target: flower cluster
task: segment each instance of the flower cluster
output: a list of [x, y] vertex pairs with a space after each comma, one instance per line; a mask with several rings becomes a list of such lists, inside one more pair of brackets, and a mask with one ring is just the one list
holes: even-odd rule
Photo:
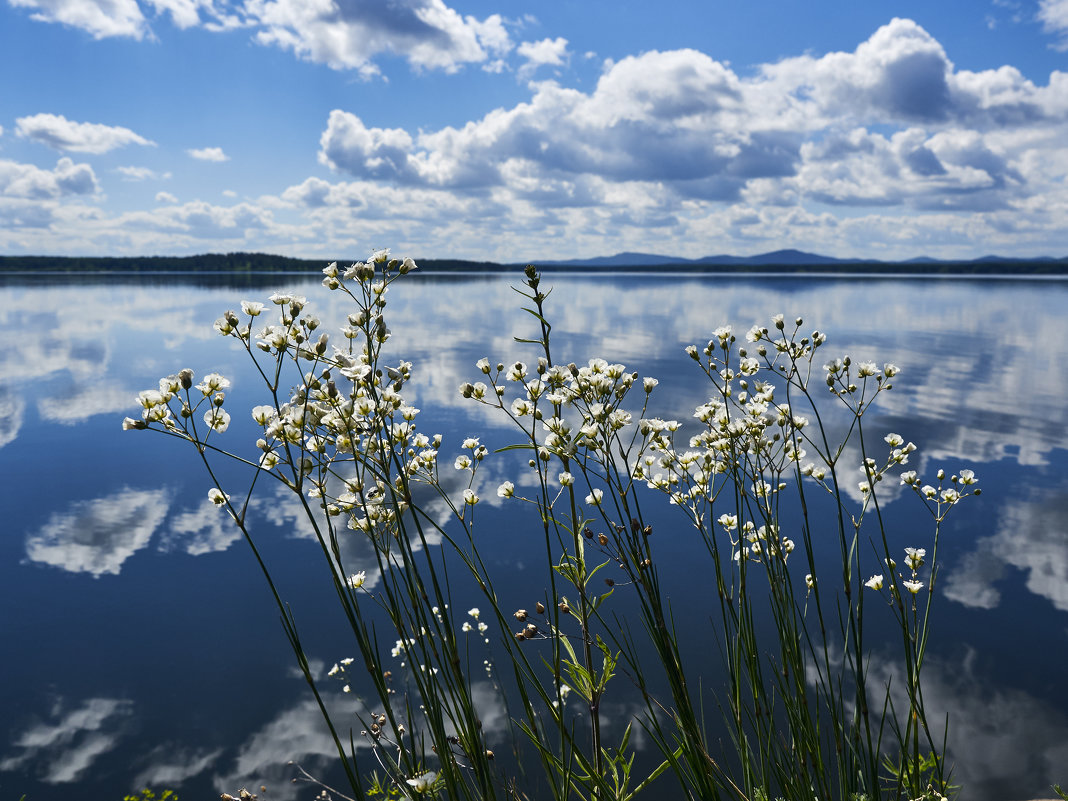
[[[908, 579], [903, 574], [900, 578], [900, 583], [903, 588], [913, 595], [917, 595], [924, 586], [924, 582], [918, 580], [918, 571], [924, 564], [924, 558], [927, 552], [924, 548], [905, 547], [906, 556], [905, 561], [912, 573]], [[876, 574], [863, 583], [870, 589], [878, 591], [884, 587], [884, 574]], [[896, 565], [893, 560], [887, 559], [887, 566], [892, 572]], [[891, 591], [895, 589], [892, 584]]]
[[[335, 263], [324, 269], [324, 285], [350, 295], [360, 310], [349, 315], [341, 348], [332, 344], [319, 319], [308, 311], [306, 297], [280, 292], [268, 298], [278, 315], [255, 332], [252, 326], [266, 314], [264, 303], [243, 301], [240, 314], [228, 310], [213, 325], [221, 335], [237, 339], [255, 359], [256, 351], [274, 358], [274, 366], [259, 368], [276, 392], [285, 368], [292, 370], [297, 381], [288, 398], [276, 404], [255, 406], [250, 415], [263, 432], [256, 442], [260, 454], [257, 465], [307, 497], [320, 499], [329, 517], [346, 516], [348, 528], [368, 533], [393, 531], [397, 516], [410, 505], [409, 481], [434, 482], [441, 435], [429, 436], [415, 430], [418, 410], [405, 402], [402, 392], [411, 375], [412, 363], [403, 361], [388, 366], [381, 361], [381, 345], [390, 337], [384, 314], [389, 283], [416, 267], [412, 259], [390, 260], [388, 251], [377, 251], [370, 260], [340, 271]], [[210, 434], [226, 432], [232, 419], [223, 406], [230, 380], [212, 372], [193, 388], [191, 369], [160, 380], [159, 390], [146, 390], [137, 397], [143, 409], [141, 420], [126, 419], [124, 429], [140, 429], [156, 426], [195, 442], [204, 443]], [[396, 460], [402, 465], [399, 473], [376, 468]], [[206, 432], [199, 431], [195, 418], [202, 406]], [[394, 474], [389, 484], [381, 477]]]
[[941, 467], [936, 473], [938, 485], [923, 484], [915, 471], [909, 471], [902, 474], [901, 484], [908, 486], [922, 499], [936, 521], [941, 522], [950, 509], [966, 497], [972, 495], [979, 496], [982, 489], [972, 486], [979, 481], [971, 469], [962, 469], [959, 474], [950, 475], [948, 487], [946, 483], [947, 473]]

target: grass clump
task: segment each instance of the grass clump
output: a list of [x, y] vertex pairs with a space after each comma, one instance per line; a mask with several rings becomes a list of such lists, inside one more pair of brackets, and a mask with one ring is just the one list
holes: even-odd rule
[[[354, 797], [627, 801], [653, 786], [657, 797], [754, 801], [832, 799], [943, 799], [950, 790], [944, 731], [927, 719], [921, 681], [930, 626], [940, 532], [946, 516], [963, 498], [980, 494], [972, 471], [938, 472], [930, 484], [907, 467], [917, 447], [894, 432], [867, 432], [868, 410], [894, 385], [898, 367], [824, 356], [826, 337], [780, 315], [740, 336], [725, 325], [685, 355], [707, 379], [707, 397], [684, 422], [655, 415], [658, 382], [594, 356], [581, 365], [554, 360], [548, 299], [537, 270], [527, 267], [519, 291], [534, 325], [524, 360], [480, 360], [459, 394], [512, 426], [514, 442], [492, 454], [480, 438], [424, 433], [404, 393], [415, 367], [388, 353], [387, 293], [416, 266], [382, 251], [347, 269], [326, 267], [323, 285], [348, 297], [353, 307], [336, 345], [301, 296], [274, 294], [272, 320], [260, 323], [269, 306], [248, 300], [214, 324], [248, 353], [264, 385], [263, 402], [250, 412], [262, 431], [252, 456], [226, 450], [218, 443], [230, 424], [226, 377], [183, 369], [141, 395], [142, 417], [125, 419], [124, 429], [153, 429], [192, 444], [212, 484], [209, 496], [245, 535], [271, 588], [299, 665], [324, 715]], [[366, 700], [340, 718], [330, 711], [296, 623], [253, 536], [249, 503], [265, 481], [292, 492], [313, 530], [351, 638], [328, 676]], [[544, 595], [518, 609], [509, 603], [509, 577], [491, 571], [478, 542], [484, 466], [519, 455], [516, 475], [495, 493], [535, 522], [543, 551]], [[670, 507], [707, 587], [707, 649], [694, 649], [695, 632], [680, 630], [660, 546], [662, 507]], [[930, 529], [903, 547], [884, 510], [888, 499], [903, 491], [914, 495], [930, 514]], [[873, 643], [864, 622], [874, 614], [890, 622], [896, 644], [894, 687], [870, 676]], [[509, 759], [500, 759], [481, 719], [483, 667], [510, 722]], [[621, 732], [608, 730], [604, 703], [619, 687], [639, 697], [641, 710]], [[220, 460], [237, 460], [251, 471], [246, 487], [223, 486]], [[354, 536], [372, 546], [369, 562], [348, 565], [342, 545]], [[711, 700], [703, 694], [710, 653], [720, 656], [722, 680]], [[469, 640], [476, 631], [500, 655], [475, 667]], [[638, 734], [659, 754], [648, 764], [636, 762]], [[722, 735], [710, 733], [709, 701], [722, 715]], [[465, 612], [452, 603], [473, 593], [484, 599]]]

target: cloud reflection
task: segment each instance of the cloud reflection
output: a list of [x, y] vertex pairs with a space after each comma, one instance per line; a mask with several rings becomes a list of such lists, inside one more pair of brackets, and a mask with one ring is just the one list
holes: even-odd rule
[[[273, 801], [294, 801], [300, 788], [291, 782], [295, 770], [288, 764], [295, 761], [314, 775], [325, 770], [339, 759], [336, 747], [314, 698], [307, 697], [302, 701], [284, 710], [256, 731], [239, 747], [236, 755], [229, 767], [216, 774], [213, 779], [214, 787], [220, 792], [235, 792], [237, 788], [266, 785]], [[343, 727], [342, 721], [349, 720], [354, 726], [359, 725], [351, 715], [345, 716], [342, 710], [343, 696], [339, 693], [323, 693], [324, 701], [336, 716], [335, 720]], [[357, 736], [354, 741], [358, 749], [364, 747], [362, 739]]]
[[170, 529], [164, 536], [160, 546], [160, 550], [169, 551], [179, 550], [193, 556], [216, 552], [225, 551], [242, 536], [240, 531], [229, 516], [210, 500], [205, 498], [192, 510], [172, 515]]
[[[949, 719], [949, 763], [953, 770], [951, 782], [963, 786], [962, 797], [975, 801], [1003, 801], [1007, 798], [1047, 798], [1052, 783], [1064, 781], [1063, 766], [1068, 764], [1068, 718], [1054, 705], [1024, 690], [995, 684], [977, 671], [977, 654], [970, 650], [960, 662], [928, 661], [923, 674], [924, 700], [934, 737], [940, 741], [941, 731], [936, 722]], [[890, 678], [890, 670], [873, 659], [869, 677], [873, 687], [883, 684]], [[899, 710], [909, 708], [901, 681], [892, 684], [895, 704]]]
[[11, 388], [5, 385], [0, 385], [0, 448], [15, 440], [23, 423], [25, 404], [22, 398], [18, 397]]
[[173, 787], [180, 786], [183, 781], [207, 771], [216, 763], [223, 752], [222, 748], [207, 751], [194, 747], [188, 747], [180, 743], [169, 742], [156, 747], [145, 759], [151, 763], [149, 767], [139, 773], [132, 783], [137, 787], [150, 787], [154, 786]]
[[124, 723], [132, 712], [132, 701], [102, 697], [89, 699], [73, 710], [65, 711], [61, 700], [51, 716], [60, 718], [56, 723], [35, 723], [15, 736], [12, 746], [21, 752], [0, 761], [0, 771], [14, 771], [33, 765], [42, 781], [51, 784], [72, 783], [82, 778], [100, 756], [112, 750], [119, 740]]
[[946, 596], [966, 606], [991, 609], [999, 605], [1002, 596], [995, 584], [1004, 577], [1008, 566], [1026, 573], [1026, 588], [1034, 594], [1047, 599], [1057, 610], [1068, 611], [1068, 548], [1065, 541], [1068, 528], [1068, 484], [1052, 489], [1033, 489], [1023, 497], [1003, 502], [1000, 506], [996, 534], [976, 540], [976, 548], [964, 556], [960, 563], [948, 571], [945, 592]]
[[118, 575], [124, 562], [136, 552], [147, 545], [152, 535], [166, 517], [169, 505], [168, 491], [164, 490], [135, 490], [124, 488], [102, 498], [72, 503], [64, 512], [54, 513], [41, 529], [26, 538], [26, 554], [31, 561], [56, 567], [74, 573], [89, 573], [95, 578], [105, 575]]
[[131, 398], [135, 397], [136, 393], [113, 382], [99, 382], [76, 386], [69, 394], [43, 398], [38, 403], [38, 413], [43, 420], [70, 426], [82, 423], [94, 416], [108, 414], [117, 415], [131, 408]]

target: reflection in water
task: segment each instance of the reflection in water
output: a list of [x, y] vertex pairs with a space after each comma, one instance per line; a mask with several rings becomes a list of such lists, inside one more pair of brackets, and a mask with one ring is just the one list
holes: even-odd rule
[[[239, 747], [229, 767], [213, 776], [213, 785], [218, 792], [234, 792], [237, 787], [268, 785], [271, 800], [291, 801], [297, 797], [299, 787], [291, 782], [294, 772], [288, 763], [296, 762], [314, 775], [321, 775], [327, 766], [338, 759], [336, 746], [323, 723], [322, 714], [314, 698], [305, 696], [299, 703], [283, 710], [275, 717], [256, 731]], [[346, 701], [350, 710], [352, 699], [337, 693], [324, 693], [324, 701], [339, 721], [348, 720], [354, 727], [359, 725], [354, 716], [342, 714]], [[353, 741], [358, 750], [367, 746], [357, 731]]]
[[180, 786], [185, 781], [208, 771], [219, 759], [223, 753], [223, 749], [206, 750], [193, 748], [174, 742], [166, 742], [153, 749], [145, 758], [150, 765], [133, 779], [132, 787], [159, 787], [172, 788]]
[[91, 417], [104, 414], [117, 415], [129, 409], [131, 397], [137, 394], [112, 382], [94, 382], [87, 385], [73, 385], [69, 394], [42, 398], [38, 403], [38, 413], [42, 419], [70, 426], [83, 423]]
[[17, 437], [22, 424], [25, 405], [24, 401], [16, 395], [14, 390], [8, 385], [0, 384], [0, 448], [11, 442]]
[[137, 551], [145, 547], [153, 534], [166, 517], [169, 505], [168, 493], [164, 490], [134, 490], [125, 488], [107, 496], [90, 501], [81, 501], [71, 504], [66, 512], [52, 514], [45, 526], [26, 538], [26, 555], [31, 561], [58, 567], [70, 572], [86, 572], [97, 578], [105, 574], [118, 575], [124, 562]]
[[194, 510], [178, 513], [172, 517], [170, 529], [162, 538], [160, 549], [164, 551], [179, 550], [193, 556], [226, 550], [242, 536], [240, 531], [217, 505], [206, 498]]
[[60, 718], [55, 724], [39, 723], [31, 725], [12, 739], [13, 753], [0, 761], [0, 771], [12, 771], [30, 768], [44, 783], [57, 784], [74, 782], [82, 778], [97, 758], [113, 749], [119, 740], [123, 725], [133, 711], [131, 701], [112, 698], [90, 698], [78, 708], [64, 712], [62, 700], [58, 702], [50, 717]]
[[[960, 662], [930, 661], [923, 667], [924, 697], [934, 738], [939, 739], [942, 733], [937, 724], [948, 716], [950, 737], [949, 762], [953, 771], [951, 782], [965, 788], [962, 797], [974, 801], [1004, 801], [1008, 799], [1047, 798], [1053, 783], [1063, 783], [1068, 775], [1068, 718], [1063, 711], [1023, 690], [993, 685], [976, 673], [976, 652], [968, 651]], [[869, 677], [874, 686], [884, 685], [890, 678], [890, 669], [873, 658]], [[902, 681], [890, 684], [897, 709], [909, 708]]]
[[[230, 375], [233, 423], [222, 444], [248, 454], [258, 433], [244, 410], [262, 401], [245, 355], [211, 330], [221, 311], [285, 288], [307, 294], [326, 331], [337, 327], [350, 309], [341, 294], [320, 291], [318, 277], [270, 277], [266, 286], [237, 290], [209, 284], [177, 287], [158, 281], [0, 285], [0, 332], [8, 346], [0, 352], [0, 458], [5, 476], [18, 476], [0, 495], [10, 557], [0, 561], [0, 587], [16, 599], [36, 591], [41, 600], [0, 621], [0, 638], [13, 653], [32, 652], [44, 627], [60, 642], [88, 620], [122, 628], [124, 611], [99, 599], [67, 574], [110, 576], [107, 586], [145, 600], [156, 590], [166, 599], [148, 631], [129, 631], [129, 650], [85, 652], [85, 665], [106, 665], [110, 687], [94, 688], [80, 708], [31, 713], [53, 722], [0, 732], [0, 769], [15, 774], [11, 784], [37, 801], [51, 801], [48, 783], [91, 780], [105, 752], [121, 753], [133, 782], [110, 795], [144, 784], [197, 786], [204, 794], [268, 784], [272, 799], [297, 798], [286, 762], [325, 767], [337, 758], [313, 699], [280, 695], [271, 680], [290, 663], [280, 656], [249, 660], [255, 669], [221, 678], [214, 668], [234, 654], [263, 653], [268, 637], [247, 622], [271, 617], [237, 534], [205, 496], [206, 486], [191, 455], [167, 440], [119, 433], [118, 417], [135, 413], [135, 393], [185, 366]], [[937, 608], [953, 628], [959, 616], [975, 622], [951, 647], [933, 643], [926, 690], [936, 716], [949, 712], [956, 775], [970, 800], [1005, 801], [1068, 778], [1056, 768], [1068, 762], [1068, 702], [1051, 703], [1040, 687], [1021, 689], [989, 620], [1034, 597], [1047, 600], [1027, 607], [1035, 632], [1064, 631], [1068, 600], [1068, 485], [1048, 487], [1063, 465], [1068, 445], [1068, 341], [1061, 330], [1067, 283], [655, 276], [587, 277], [548, 275], [555, 358], [582, 363], [596, 355], [661, 380], [653, 399], [656, 415], [687, 422], [708, 388], [682, 351], [690, 343], [704, 344], [716, 326], [731, 322], [738, 334], [778, 313], [805, 316], [804, 328], [829, 332], [825, 361], [842, 354], [900, 365], [903, 374], [866, 423], [880, 448], [882, 435], [893, 430], [920, 446], [911, 466], [922, 473], [972, 463], [987, 494], [963, 513], [939, 549], [943, 592], [956, 602]], [[532, 320], [519, 312], [509, 278], [413, 275], [388, 294], [392, 357], [414, 362], [411, 404], [421, 408], [420, 430], [445, 434], [441, 464], [448, 466], [466, 435], [497, 447], [511, 440], [506, 421], [460, 398], [458, 384], [476, 378], [477, 359], [534, 361], [533, 351], [512, 339], [532, 335]], [[316, 588], [325, 583], [301, 503], [289, 490], [261, 485], [249, 509], [256, 541], [285, 559], [295, 585]], [[523, 565], [538, 556], [494, 491], [505, 478], [521, 484], [504, 457], [485, 461], [478, 475], [480, 529], [488, 560], [518, 586], [533, 580]], [[153, 707], [163, 702], [143, 678], [142, 638], [156, 636], [151, 671], [165, 671], [174, 652], [190, 654], [171, 691], [182, 709]], [[343, 571], [366, 570], [368, 591], [380, 582], [369, 545], [358, 536], [344, 536]], [[475, 684], [486, 729], [507, 737], [507, 718], [489, 684]], [[336, 642], [336, 630], [314, 618], [319, 596], [309, 594], [299, 612], [315, 642]], [[173, 727], [118, 741], [126, 720], [172, 715]], [[222, 656], [218, 640], [188, 623], [228, 613], [235, 609]], [[623, 699], [605, 699], [608, 727], [618, 734], [639, 708]], [[57, 442], [78, 486], [57, 503]], [[161, 552], [199, 557], [129, 561], [158, 533]], [[1068, 660], [1064, 642], [1045, 637], [1037, 661]], [[881, 494], [896, 515], [913, 501], [890, 485]], [[22, 687], [0, 685], [0, 710], [19, 702]], [[426, 511], [437, 521], [449, 519], [443, 499], [428, 498]], [[443, 479], [457, 496], [467, 476], [443, 467]], [[330, 703], [352, 712], [353, 697], [329, 692]], [[208, 704], [211, 722], [180, 718]], [[29, 561], [66, 571], [28, 570], [22, 544]], [[314, 654], [332, 663], [337, 657], [326, 644]], [[665, 538], [665, 546], [685, 556], [685, 544]], [[848, 453], [842, 464], [859, 464], [859, 453]], [[978, 658], [954, 662], [969, 647]]]
[[1068, 611], [1068, 485], [1052, 490], [1030, 489], [1024, 496], [1003, 502], [997, 514], [998, 522], [994, 536], [978, 538], [975, 549], [967, 553], [958, 567], [948, 574], [945, 595], [966, 606], [993, 609], [999, 604], [1002, 596], [994, 584], [1003, 578], [1007, 565], [1026, 572], [1026, 588], [1031, 592], [1050, 601], [1057, 610]]

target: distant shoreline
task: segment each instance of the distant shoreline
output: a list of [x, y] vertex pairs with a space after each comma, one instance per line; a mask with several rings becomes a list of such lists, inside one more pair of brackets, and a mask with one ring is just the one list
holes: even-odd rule
[[[970, 261], [931, 261], [899, 262], [830, 260], [814, 257], [813, 261], [761, 262], [746, 260], [742, 263], [690, 262], [673, 261], [644, 264], [592, 264], [548, 262], [536, 265], [545, 273], [615, 274], [619, 273], [728, 274], [914, 275], [1037, 276], [1068, 275], [1068, 259], [985, 259]], [[0, 273], [19, 273], [24, 274], [103, 273], [121, 276], [141, 274], [182, 273], [266, 274], [275, 273], [319, 274], [328, 261], [323, 259], [309, 260], [255, 253], [230, 253], [177, 257], [90, 257], [0, 256]], [[497, 273], [514, 272], [522, 268], [522, 264], [440, 259], [417, 260], [420, 270], [438, 273]], [[348, 264], [351, 260], [338, 259], [338, 264]]]

